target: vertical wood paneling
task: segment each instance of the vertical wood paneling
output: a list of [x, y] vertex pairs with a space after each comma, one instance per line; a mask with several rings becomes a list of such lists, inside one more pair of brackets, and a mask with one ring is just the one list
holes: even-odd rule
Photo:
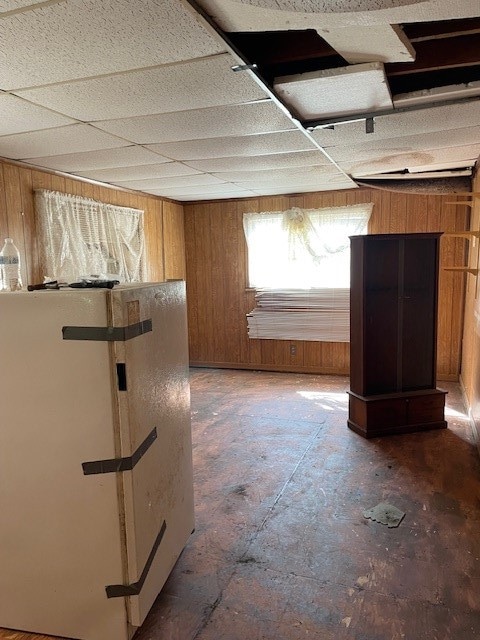
[[[189, 292], [199, 291], [199, 285], [197, 279], [197, 271], [196, 264], [191, 261], [186, 261], [186, 281], [187, 299], [190, 301], [187, 308], [188, 316], [188, 328], [190, 347], [190, 359], [193, 361], [200, 361], [200, 357], [198, 349], [200, 342], [199, 329], [200, 323], [198, 305], [199, 295], [195, 296]], [[185, 210], [185, 251], [186, 255], [197, 255], [195, 226], [196, 216], [186, 214], [189, 205], [185, 205], [184, 212]]]
[[[445, 296], [445, 292], [451, 298], [454, 286], [463, 287], [464, 274], [445, 271], [440, 267], [439, 282], [438, 336], [437, 339], [437, 371], [442, 372], [443, 375], [450, 369], [450, 351], [449, 346], [451, 339], [451, 333], [447, 332], [452, 322], [452, 315], [453, 311], [451, 303], [447, 302]], [[455, 239], [447, 236], [442, 236], [440, 243], [440, 266], [455, 265]], [[439, 225], [439, 229], [445, 231], [449, 231], [454, 229], [449, 228], [449, 221], [455, 216], [455, 212], [450, 213], [453, 207], [450, 205], [440, 205]]]
[[[462, 364], [461, 377], [472, 416], [475, 422], [478, 434], [480, 434], [480, 297], [479, 276], [468, 274], [466, 278], [466, 286], [462, 357]], [[471, 238], [468, 242], [468, 249], [465, 264], [476, 269], [480, 269], [480, 238]], [[472, 198], [474, 204], [470, 214], [470, 231], [480, 231], [480, 197]], [[480, 192], [480, 174], [477, 170], [473, 183], [472, 192]]]
[[[465, 298], [466, 280], [474, 277], [468, 274], [464, 278], [460, 278], [454, 284], [452, 288], [452, 310], [459, 308], [461, 309], [461, 313], [456, 313], [452, 311], [451, 322], [451, 331], [450, 360], [449, 369], [451, 373], [457, 372], [461, 364], [462, 338], [464, 320], [465, 304]], [[454, 254], [453, 261], [455, 265], [466, 265], [468, 261], [468, 241], [461, 238], [454, 238]], [[457, 206], [457, 214], [455, 217], [454, 231], [461, 231], [469, 227], [470, 219], [470, 210], [464, 206]]]
[[8, 228], [9, 236], [13, 238], [16, 246], [22, 258], [20, 262], [21, 270], [22, 282], [26, 283], [28, 279], [28, 262], [26, 256], [24, 220], [21, 189], [19, 173], [19, 167], [12, 165], [4, 165], [4, 182], [6, 209], [8, 213]]
[[[6, 195], [5, 190], [3, 187], [0, 191], [0, 231], [2, 243], [3, 248], [3, 239], [8, 237], [9, 233], [8, 228], [8, 216], [6, 202]], [[0, 179], [2, 187], [5, 183], [4, 178], [4, 165], [0, 164]]]
[[183, 232], [183, 208], [181, 204], [168, 203], [168, 233], [163, 237], [162, 200], [157, 197], [92, 184], [81, 180], [34, 169], [15, 163], [0, 161], [0, 241], [3, 247], [3, 238], [11, 235], [20, 252], [24, 285], [41, 282], [45, 275], [40, 265], [39, 246], [41, 240], [38, 236], [34, 208], [34, 189], [48, 189], [95, 199], [107, 203], [143, 209], [145, 213], [145, 231], [147, 250], [147, 262], [150, 282], [164, 280], [164, 263], [166, 254], [172, 274], [166, 277], [185, 278]]
[[153, 202], [149, 200], [141, 207], [144, 211], [144, 227], [146, 247], [145, 247], [147, 259], [147, 268], [148, 272], [147, 276], [150, 281], [160, 281], [165, 279], [164, 255], [162, 251], [163, 233], [162, 206], [162, 202]]
[[210, 321], [209, 334], [213, 352], [217, 353], [221, 361], [225, 362], [227, 357], [226, 348], [226, 338], [229, 328], [225, 317], [226, 311], [225, 290], [225, 263], [230, 258], [227, 254], [226, 249], [223, 242], [224, 238], [224, 223], [223, 210], [221, 219], [219, 219], [217, 207], [213, 204], [207, 204], [208, 217], [209, 223], [210, 257], [208, 266], [211, 276], [212, 287], [211, 308], [211, 319], [217, 315], [217, 310], [221, 310], [223, 322], [219, 324]]
[[23, 170], [19, 172], [19, 180], [21, 196], [21, 203], [23, 216], [24, 228], [25, 260], [27, 271], [27, 275], [26, 282], [41, 282], [43, 278], [39, 262], [39, 249], [37, 233], [37, 226], [34, 211], [34, 203], [32, 195], [32, 172], [29, 170]]
[[[452, 196], [421, 196], [370, 189], [357, 189], [340, 192], [312, 193], [293, 196], [279, 196], [237, 201], [217, 201], [209, 203], [193, 203], [185, 206], [185, 229], [191, 360], [193, 364], [332, 373], [349, 373], [349, 345], [345, 343], [320, 343], [304, 341], [248, 340], [245, 315], [254, 308], [254, 292], [246, 289], [247, 277], [246, 245], [243, 230], [243, 213], [251, 211], [268, 211], [283, 210], [296, 206], [311, 208], [373, 202], [374, 206], [369, 228], [370, 233], [386, 233], [440, 231], [452, 231], [466, 228], [465, 214], [445, 204]], [[440, 278], [439, 305], [440, 309], [438, 374], [440, 378], [456, 379], [459, 373], [463, 295], [462, 275], [442, 272]], [[441, 266], [459, 266], [463, 262], [462, 240], [443, 239], [441, 251]], [[291, 354], [290, 345], [295, 345], [296, 355]]]
[[167, 202], [163, 202], [163, 214], [162, 218], [163, 224], [163, 245], [165, 248], [165, 278], [170, 279], [186, 279], [184, 221], [183, 206], [175, 203]]
[[[243, 232], [239, 234], [237, 227], [239, 219], [243, 220], [243, 214], [255, 210], [259, 210], [259, 204], [258, 200], [240, 200], [236, 202], [236, 213], [237, 219], [233, 221], [234, 227], [231, 231], [231, 236], [230, 240], [232, 243], [231, 252], [236, 252], [238, 257], [236, 261], [238, 271], [236, 275], [237, 289], [233, 289], [233, 297], [237, 298], [237, 305], [239, 316], [239, 331], [236, 331], [240, 344], [240, 362], [261, 362], [261, 345], [262, 341], [248, 338], [247, 331], [247, 320], [246, 315], [248, 311], [254, 308], [255, 304], [255, 291], [248, 288], [247, 276], [248, 270], [246, 243]], [[233, 326], [237, 325], [236, 321]]]
[[240, 264], [245, 255], [237, 253], [236, 228], [238, 216], [236, 202], [229, 202], [222, 215], [222, 236], [221, 240], [224, 251], [222, 261], [222, 284], [223, 312], [225, 320], [225, 340], [224, 359], [240, 360], [242, 349], [241, 331], [229, 331], [229, 327], [234, 326], [242, 320], [241, 298], [237, 295], [232, 295], [233, 291], [240, 289], [243, 283], [239, 280], [245, 272], [245, 264]]
[[[213, 259], [211, 240], [209, 233], [211, 224], [207, 205], [202, 205], [200, 209], [195, 212], [195, 254], [198, 258], [198, 263], [193, 267], [197, 269], [196, 278], [197, 288], [194, 293], [197, 297], [198, 313], [198, 333], [199, 341], [197, 347], [200, 361], [206, 361], [210, 354], [214, 353], [212, 330], [217, 324], [214, 318], [213, 292], [212, 263], [208, 261]], [[190, 286], [188, 296], [192, 296], [194, 290]], [[222, 309], [217, 309], [216, 313], [220, 314]]]

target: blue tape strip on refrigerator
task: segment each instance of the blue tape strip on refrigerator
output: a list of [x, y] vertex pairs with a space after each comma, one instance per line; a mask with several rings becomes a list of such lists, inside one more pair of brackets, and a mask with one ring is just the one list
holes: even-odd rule
[[153, 546], [141, 575], [138, 581], [129, 585], [110, 585], [106, 587], [107, 598], [123, 597], [130, 596], [139, 595], [155, 557], [157, 551], [163, 538], [166, 528], [166, 521], [163, 521], [162, 526]]
[[134, 324], [123, 327], [98, 327], [66, 326], [62, 327], [63, 340], [81, 340], [119, 342], [126, 341], [152, 331], [152, 320], [148, 319]]
[[129, 457], [109, 459], [87, 462], [82, 463], [84, 475], [88, 475], [119, 472], [128, 471], [132, 470], [157, 438], [157, 430], [154, 428], [133, 454]]

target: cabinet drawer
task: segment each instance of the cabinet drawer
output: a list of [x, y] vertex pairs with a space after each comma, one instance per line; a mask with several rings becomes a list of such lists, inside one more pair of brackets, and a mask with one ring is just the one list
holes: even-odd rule
[[404, 399], [394, 399], [371, 401], [367, 403], [367, 417], [368, 425], [373, 427], [382, 426], [386, 427], [402, 425], [406, 423], [407, 415], [407, 405]]
[[444, 411], [445, 397], [443, 393], [440, 394], [428, 395], [415, 398], [409, 398], [407, 401], [407, 416], [408, 424], [435, 422], [444, 420]]

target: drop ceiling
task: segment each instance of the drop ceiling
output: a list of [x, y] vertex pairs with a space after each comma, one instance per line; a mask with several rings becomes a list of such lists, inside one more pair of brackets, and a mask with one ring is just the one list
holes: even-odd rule
[[342, 0], [106, 0], [2, 0], [0, 6], [0, 156], [50, 170], [181, 201], [220, 199], [357, 188], [363, 177], [380, 181], [396, 176], [418, 180], [469, 175], [480, 153], [480, 5], [478, 1]]

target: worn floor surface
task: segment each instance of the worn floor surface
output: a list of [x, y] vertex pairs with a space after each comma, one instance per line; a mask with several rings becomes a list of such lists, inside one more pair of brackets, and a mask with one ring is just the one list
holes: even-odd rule
[[[196, 501], [196, 530], [135, 640], [480, 640], [480, 464], [457, 384], [441, 383], [448, 391], [447, 430], [366, 440], [346, 428], [348, 379], [341, 377], [220, 370], [192, 369], [192, 407]], [[398, 528], [390, 528], [363, 517], [363, 511], [385, 500], [407, 513]], [[1, 640], [41, 640], [45, 637], [0, 630]]]

